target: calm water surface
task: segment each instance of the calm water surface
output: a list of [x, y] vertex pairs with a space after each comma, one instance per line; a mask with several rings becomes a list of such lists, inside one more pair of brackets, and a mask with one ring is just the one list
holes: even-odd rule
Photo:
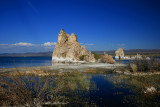
[[[0, 57], [0, 68], [7, 68], [22, 67], [26, 67], [41, 66], [48, 66], [52, 65], [52, 57], [47, 57], [41, 56], [43, 57]], [[129, 60], [116, 60], [117, 63], [125, 63], [125, 64], [129, 62]]]
[[52, 57], [0, 57], [0, 68], [6, 68], [21, 67], [25, 67], [40, 66], [47, 66], [52, 65]]

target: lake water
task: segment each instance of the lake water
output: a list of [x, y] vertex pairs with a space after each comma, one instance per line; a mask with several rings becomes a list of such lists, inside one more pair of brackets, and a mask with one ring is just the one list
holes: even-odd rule
[[[47, 57], [41, 56], [43, 57], [0, 57], [0, 68], [7, 68], [22, 67], [26, 67], [41, 66], [51, 66], [52, 64], [52, 57]], [[117, 63], [121, 63], [126, 64], [130, 62], [130, 60], [116, 60]], [[160, 57], [159, 57], [154, 58], [160, 60]]]
[[[41, 66], [51, 66], [52, 64], [52, 57], [45, 57], [41, 56], [43, 57], [0, 57], [0, 68], [7, 68], [22, 67], [26, 67]], [[129, 60], [116, 60], [117, 63], [125, 63], [125, 64], [129, 62]]]
[[47, 66], [52, 65], [52, 57], [0, 57], [0, 68], [8, 68], [21, 67], [25, 67], [40, 66]]

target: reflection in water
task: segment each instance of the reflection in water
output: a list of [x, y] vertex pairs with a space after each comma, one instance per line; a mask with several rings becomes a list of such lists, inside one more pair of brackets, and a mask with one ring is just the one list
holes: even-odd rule
[[40, 57], [0, 57], [0, 68], [8, 68], [21, 67], [25, 67], [40, 66], [51, 66], [52, 62], [52, 57], [44, 57], [38, 56]]
[[[159, 75], [155, 75], [149, 76], [151, 75], [145, 76], [133, 76], [119, 75], [115, 75], [111, 77], [108, 74], [107, 76], [107, 80], [110, 80], [115, 86], [115, 87], [120, 89], [120, 88], [124, 89], [128, 88], [129, 89], [131, 93], [124, 96], [124, 101], [125, 105], [132, 106], [160, 106], [160, 92], [159, 94], [160, 86], [160, 79]], [[155, 87], [156, 91], [154, 92], [147, 92], [148, 87]], [[121, 93], [121, 92], [122, 91], [118, 92]]]
[[89, 98], [87, 98], [87, 94], [89, 93], [89, 90], [95, 89], [94, 86], [95, 86], [90, 80], [90, 76], [88, 76], [82, 73], [78, 72], [74, 72], [70, 73], [62, 73], [60, 76], [59, 74], [55, 76], [54, 77], [50, 83], [49, 86], [49, 91], [53, 94], [55, 95], [49, 97], [53, 100], [64, 101], [66, 102], [64, 103], [69, 103], [69, 105], [78, 105], [95, 104], [89, 102]]
[[66, 73], [58, 73], [53, 76], [54, 75], [49, 75], [41, 77], [33, 75], [21, 75], [21, 73], [16, 73], [16, 75], [9, 75], [6, 73], [0, 75], [0, 80], [1, 78], [0, 85], [0, 105], [3, 106], [15, 105], [20, 106], [32, 106], [53, 105], [82, 105], [80, 106], [89, 105], [95, 105], [89, 98], [88, 94], [90, 90], [94, 89], [95, 84], [90, 81], [91, 77], [79, 72], [75, 72], [69, 73], [70, 72]]

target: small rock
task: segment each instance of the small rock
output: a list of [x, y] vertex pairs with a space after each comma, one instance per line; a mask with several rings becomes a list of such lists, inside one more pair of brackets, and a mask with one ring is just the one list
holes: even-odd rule
[[145, 93], [152, 93], [157, 92], [156, 88], [152, 86], [150, 87], [146, 87], [146, 91], [143, 92]]

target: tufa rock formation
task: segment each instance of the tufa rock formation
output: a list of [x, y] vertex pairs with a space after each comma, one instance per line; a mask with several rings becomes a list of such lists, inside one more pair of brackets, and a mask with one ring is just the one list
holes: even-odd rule
[[124, 52], [122, 48], [120, 48], [114, 53], [116, 54], [115, 58], [117, 59], [121, 59], [124, 58]]
[[56, 44], [52, 57], [52, 62], [78, 62], [80, 61], [80, 57], [82, 56], [84, 57], [83, 60], [89, 62], [95, 62], [95, 59], [93, 53], [92, 55], [90, 51], [89, 54], [86, 48], [86, 46], [81, 47], [81, 46], [78, 41], [76, 34], [73, 34], [72, 32], [71, 36], [68, 34], [62, 29], [61, 30], [58, 37], [58, 42]]
[[137, 55], [133, 58], [136, 59], [143, 59], [143, 56], [137, 53]]
[[[94, 53], [93, 55], [89, 50], [89, 54], [84, 56], [84, 60], [88, 62], [95, 62], [96, 61], [94, 57]], [[83, 54], [82, 53], [82, 55], [83, 55]]]

